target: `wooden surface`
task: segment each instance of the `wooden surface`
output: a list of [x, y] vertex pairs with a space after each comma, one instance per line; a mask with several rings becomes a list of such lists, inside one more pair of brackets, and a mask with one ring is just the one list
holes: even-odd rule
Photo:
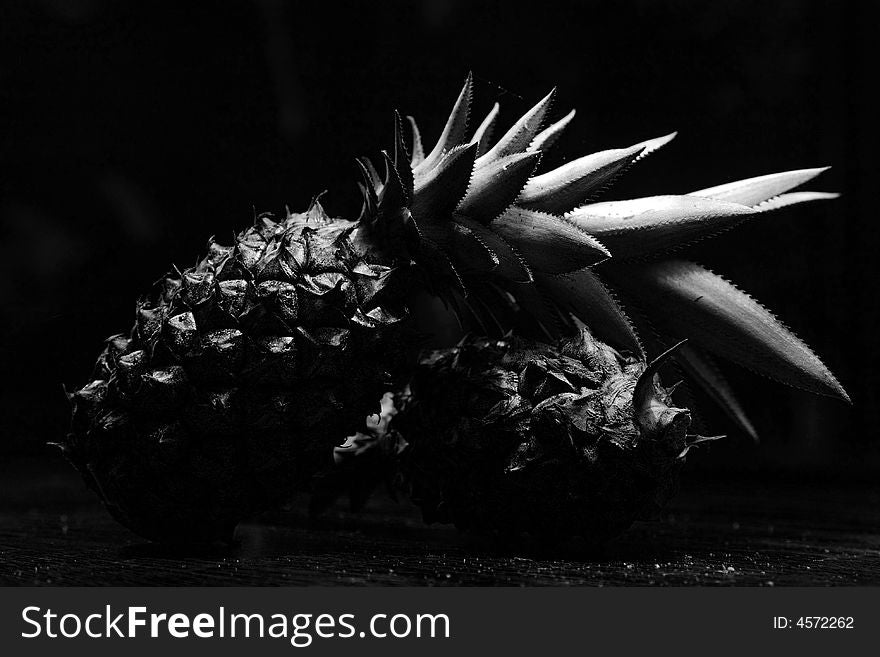
[[587, 554], [570, 549], [549, 553], [535, 553], [482, 542], [444, 526], [425, 527], [412, 507], [379, 499], [358, 516], [336, 508], [316, 526], [297, 508], [238, 527], [236, 544], [230, 548], [180, 552], [145, 542], [115, 523], [73, 472], [61, 464], [5, 463], [0, 473], [0, 583], [11, 585], [283, 585], [295, 584], [386, 585], [831, 585], [880, 584], [880, 485], [781, 483], [772, 476], [720, 483], [686, 472], [682, 491], [659, 522], [639, 523], [599, 553]]

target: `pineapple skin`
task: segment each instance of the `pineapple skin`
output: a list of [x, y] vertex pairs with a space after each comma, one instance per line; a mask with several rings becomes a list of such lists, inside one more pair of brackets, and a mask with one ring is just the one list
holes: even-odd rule
[[689, 411], [673, 407], [670, 396], [643, 361], [624, 357], [583, 329], [578, 336], [555, 345], [519, 340], [470, 339], [455, 348], [427, 353], [422, 358], [406, 394], [398, 396], [399, 411], [392, 424], [408, 444], [400, 460], [403, 485], [428, 521], [454, 523], [459, 529], [511, 537], [527, 534], [537, 541], [550, 543], [576, 536], [596, 545], [622, 532], [636, 519], [654, 517], [675, 491], [679, 472], [691, 443]]
[[315, 201], [307, 212], [276, 220], [264, 214], [228, 248], [211, 241], [208, 255], [193, 268], [168, 275], [153, 298], [139, 300], [132, 332], [110, 338], [96, 365], [92, 381], [69, 396], [73, 409], [71, 430], [61, 448], [116, 519], [141, 536], [163, 542], [206, 542], [231, 539], [235, 525], [245, 517], [283, 502], [296, 488], [306, 488], [314, 473], [332, 464], [332, 447], [362, 424], [412, 355], [408, 350], [413, 338], [401, 287], [407, 278], [394, 275], [395, 265], [360, 249], [357, 222], [330, 219]]

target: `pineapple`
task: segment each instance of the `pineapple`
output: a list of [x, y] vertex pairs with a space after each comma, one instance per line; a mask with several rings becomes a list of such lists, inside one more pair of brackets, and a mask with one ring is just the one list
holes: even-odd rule
[[647, 365], [633, 356], [626, 357], [593, 338], [586, 328], [553, 346], [520, 339], [495, 340], [487, 338], [467, 340], [455, 348], [424, 353], [406, 393], [398, 397], [399, 409], [393, 423], [396, 443], [410, 438], [399, 459], [402, 487], [421, 508], [426, 522], [451, 522], [461, 529], [494, 533], [515, 539], [524, 534], [554, 544], [576, 534], [591, 543], [599, 543], [625, 530], [634, 519], [652, 517], [676, 490], [677, 474], [690, 447], [711, 438], [689, 435], [690, 411], [673, 406], [671, 391], [661, 386], [656, 372], [672, 350]]
[[[494, 368], [529, 379], [525, 353], [546, 360], [547, 385], [517, 391], [523, 402], [543, 419], [517, 424], [522, 451], [488, 456], [534, 471], [527, 446], [568, 436], [568, 427], [548, 421], [574, 412], [571, 406], [548, 407], [546, 393], [586, 395], [592, 408], [611, 423], [611, 434], [590, 434], [597, 445], [622, 445], [631, 470], [649, 474], [644, 495], [617, 512], [614, 494], [600, 495], [606, 534], [667, 485], [666, 476], [688, 447], [686, 411], [672, 408], [669, 394], [655, 379], [656, 365], [646, 366], [646, 350], [612, 288], [647, 312], [661, 340], [690, 338], [673, 356], [747, 432], [755, 432], [707, 353], [712, 352], [813, 392], [846, 398], [842, 387], [810, 349], [758, 304], [712, 272], [665, 254], [773, 209], [833, 195], [790, 190], [820, 173], [817, 169], [774, 174], [683, 195], [598, 203], [589, 202], [624, 170], [669, 142], [674, 134], [583, 157], [549, 172], [538, 173], [541, 156], [565, 130], [575, 112], [545, 126], [554, 92], [548, 94], [494, 142], [491, 137], [499, 111], [497, 103], [472, 133], [468, 129], [473, 86], [469, 75], [436, 146], [426, 154], [414, 119], [408, 146], [400, 116], [395, 114], [393, 151], [382, 153], [383, 174], [366, 158], [359, 159], [363, 205], [358, 219], [329, 218], [317, 198], [304, 213], [263, 214], [228, 247], [210, 240], [207, 254], [194, 267], [166, 275], [153, 294], [136, 302], [136, 322], [130, 333], [109, 338], [90, 383], [72, 394], [73, 426], [61, 447], [117, 519], [146, 538], [171, 541], [224, 539], [242, 517], [274, 505], [345, 454], [370, 452], [353, 439], [333, 452], [342, 437], [373, 437], [387, 421], [365, 420], [385, 392], [405, 389], [422, 348], [431, 348], [431, 327], [441, 321], [438, 305], [424, 302], [426, 296], [440, 301], [476, 339], [458, 347], [481, 362], [468, 386], [495, 385], [485, 373]], [[426, 376], [424, 362], [417, 370], [410, 397], [399, 395], [399, 424], [409, 428], [413, 456], [437, 452], [429, 443], [438, 430], [407, 418], [443, 416], [445, 374]], [[662, 468], [646, 465], [645, 436], [669, 445]], [[640, 407], [669, 409], [672, 426], [647, 428]], [[485, 455], [460, 460], [464, 480], [485, 467]], [[478, 489], [496, 498], [509, 488], [492, 474]], [[578, 505], [593, 494], [567, 474], [554, 482], [569, 481]], [[412, 489], [428, 500], [429, 481], [412, 478]], [[612, 471], [625, 466], [601, 458], [590, 467]], [[605, 354], [596, 366], [584, 364], [590, 348]], [[464, 432], [491, 453], [497, 443]], [[529, 342], [492, 342], [510, 332]], [[527, 476], [528, 487], [549, 484], [550, 479]], [[473, 419], [476, 408], [458, 405], [455, 411]], [[519, 494], [540, 497], [540, 489]]]

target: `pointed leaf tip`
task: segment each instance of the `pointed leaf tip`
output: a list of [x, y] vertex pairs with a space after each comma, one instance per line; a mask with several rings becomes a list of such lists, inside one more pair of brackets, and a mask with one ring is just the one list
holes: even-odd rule
[[454, 147], [435, 167], [415, 180], [414, 195], [411, 211], [417, 221], [427, 220], [434, 222], [442, 222], [451, 220], [453, 211], [466, 194], [472, 175], [478, 144]]
[[409, 197], [392, 158], [387, 151], [383, 150], [382, 153], [385, 166], [385, 176], [381, 191], [379, 195], [379, 208], [383, 213], [396, 212], [409, 204]]
[[406, 192], [407, 202], [412, 198], [414, 190], [414, 176], [411, 164], [411, 157], [407, 148], [403, 134], [403, 123], [399, 113], [396, 109], [394, 112], [394, 153], [393, 164]]
[[483, 121], [479, 126], [470, 142], [478, 144], [477, 153], [477, 157], [483, 155], [488, 149], [495, 125], [500, 109], [500, 105], [496, 102], [493, 107]]
[[635, 146], [642, 146], [644, 150], [640, 154], [636, 159], [636, 161], [640, 161], [649, 155], [657, 151], [672, 141], [678, 134], [677, 130], [663, 136], [643, 141]]
[[452, 221], [449, 225], [449, 248], [448, 253], [454, 264], [459, 271], [480, 275], [485, 275], [495, 270], [500, 264], [499, 256], [495, 252], [480, 236], [464, 224]]
[[424, 160], [425, 154], [420, 132], [414, 116], [407, 115], [407, 119], [410, 124], [412, 136], [412, 141], [413, 145], [412, 150], [412, 159], [411, 163], [414, 168]]
[[540, 153], [523, 152], [509, 155], [499, 159], [475, 165], [475, 169], [465, 196], [457, 208], [458, 212], [487, 224], [513, 203], [534, 171], [541, 157]]
[[667, 335], [689, 337], [694, 344], [775, 380], [811, 392], [850, 401], [846, 392], [831, 372], [811, 349], [764, 307], [723, 278], [693, 262], [669, 259], [651, 263], [644, 263], [637, 267], [625, 266], [614, 268], [614, 280], [652, 313], [652, 317]]
[[575, 208], [608, 187], [612, 182], [632, 165], [671, 141], [677, 133], [672, 133], [664, 136], [643, 141], [626, 148], [611, 149], [586, 155], [546, 173], [533, 177], [523, 190], [518, 202], [526, 207], [555, 214], [563, 214]]
[[454, 220], [470, 229], [498, 258], [498, 265], [493, 274], [504, 280], [519, 283], [531, 283], [533, 279], [532, 273], [524, 261], [523, 257], [505, 240], [497, 233], [480, 223], [462, 216], [458, 216]]
[[516, 153], [525, 152], [538, 133], [549, 109], [556, 92], [554, 88], [514, 124], [485, 155], [480, 158], [480, 165]]
[[540, 132], [533, 140], [527, 149], [530, 151], [545, 151], [552, 147], [561, 135], [576, 114], [576, 110], [573, 109], [561, 119]]
[[466, 137], [473, 92], [473, 77], [469, 73], [438, 141], [432, 150], [419, 165], [416, 170], [417, 174], [433, 167], [442, 159], [443, 155], [454, 147], [466, 142]]
[[621, 351], [627, 351], [639, 357], [644, 357], [644, 350], [632, 324], [617, 300], [594, 271], [588, 267], [572, 272], [558, 275], [536, 274], [541, 286], [560, 308], [571, 313], [587, 326], [594, 335], [603, 341]]
[[793, 205], [816, 201], [829, 200], [833, 200], [840, 197], [840, 193], [816, 192], [792, 192], [781, 194], [758, 204], [752, 207], [759, 212], [766, 212], [776, 210]]
[[744, 179], [692, 192], [690, 195], [712, 198], [719, 200], [738, 203], [749, 206], [754, 206], [787, 192], [811, 180], [831, 167], [818, 167], [781, 172]]
[[610, 253], [598, 240], [558, 217], [517, 207], [510, 207], [489, 225], [492, 230], [498, 233], [520, 253], [533, 270], [553, 274], [567, 273], [593, 265], [609, 257]]
[[717, 234], [738, 224], [757, 213], [754, 209], [744, 205], [708, 198], [686, 195], [680, 196], [669, 195], [618, 201], [597, 203], [584, 206], [569, 213], [567, 217], [570, 221], [606, 244], [618, 258], [635, 258], [671, 250]]
[[518, 199], [519, 204], [529, 208], [555, 214], [562, 214], [576, 207], [615, 178], [618, 174], [635, 161], [644, 147], [640, 144], [629, 148], [608, 150], [584, 156], [543, 174], [532, 177], [524, 187]]
[[734, 423], [737, 427], [752, 439], [755, 443], [759, 442], [759, 434], [745, 412], [729, 384], [711, 357], [692, 346], [686, 345], [676, 354], [676, 361], [682, 368], [697, 384], [724, 412]]

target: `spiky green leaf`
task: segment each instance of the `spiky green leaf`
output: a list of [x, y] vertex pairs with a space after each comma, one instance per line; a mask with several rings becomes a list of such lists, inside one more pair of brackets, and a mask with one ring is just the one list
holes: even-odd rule
[[358, 185], [363, 199], [363, 206], [360, 219], [363, 221], [372, 220], [377, 211], [378, 203], [378, 198], [376, 194], [376, 187], [371, 170], [373, 165], [368, 166], [369, 161], [365, 158], [356, 158], [356, 163], [363, 179]]
[[635, 258], [666, 251], [689, 244], [731, 228], [757, 212], [753, 209], [743, 205], [694, 196], [658, 196], [628, 200], [597, 203], [584, 206], [567, 214], [567, 219], [580, 228], [596, 237], [618, 258]]
[[751, 207], [784, 193], [801, 185], [814, 178], [830, 167], [821, 167], [788, 171], [755, 177], [732, 182], [692, 192], [691, 195], [712, 198], [725, 201], [743, 204]]
[[626, 351], [643, 358], [644, 352], [632, 324], [617, 301], [595, 272], [589, 269], [583, 269], [559, 275], [536, 274], [536, 278], [540, 286], [554, 302], [564, 310], [571, 313], [590, 328], [592, 333], [605, 342], [622, 351]]
[[683, 345], [676, 355], [676, 360], [687, 375], [691, 377], [737, 426], [743, 432], [757, 442], [758, 434], [732, 390], [728, 382], [710, 356], [704, 353], [690, 345]]
[[459, 217], [455, 220], [470, 229], [497, 257], [499, 261], [494, 274], [507, 281], [518, 282], [529, 282], [533, 280], [532, 274], [524, 260], [509, 243], [498, 234], [478, 222], [463, 217]]
[[488, 114], [478, 127], [471, 140], [471, 143], [478, 143], [477, 154], [478, 157], [482, 155], [488, 150], [490, 141], [494, 132], [494, 128], [500, 108], [500, 105], [496, 102]]
[[386, 151], [382, 151], [383, 158], [385, 166], [385, 175], [383, 184], [379, 196], [379, 209], [380, 213], [385, 213], [396, 212], [409, 204], [409, 196], [400, 177], [391, 157]]
[[626, 148], [605, 150], [582, 157], [530, 180], [519, 197], [518, 205], [556, 214], [563, 214], [599, 193], [608, 186], [631, 165], [668, 143], [675, 137], [676, 132], [660, 137], [644, 141]]
[[777, 210], [789, 206], [808, 202], [837, 199], [840, 195], [836, 193], [814, 192], [803, 191], [805, 192], [795, 192], [785, 193], [767, 200], [753, 207], [757, 210], [763, 212]]
[[394, 115], [394, 156], [393, 160], [394, 166], [407, 194], [408, 199], [412, 199], [414, 188], [414, 176], [411, 163], [411, 157], [408, 151], [403, 134], [403, 126], [401, 116], [396, 109]]
[[452, 222], [449, 227], [449, 243], [448, 252], [458, 270], [464, 273], [484, 275], [494, 271], [499, 265], [500, 261], [499, 257], [487, 243], [480, 239], [479, 235], [468, 227], [457, 222]]
[[488, 223], [512, 204], [537, 166], [541, 153], [514, 153], [476, 166], [465, 196], [457, 208], [458, 213]]
[[527, 150], [532, 151], [540, 151], [545, 152], [550, 149], [562, 134], [575, 115], [577, 110], [572, 109], [568, 114], [558, 121], [552, 124], [540, 132], [532, 141]]
[[514, 124], [485, 155], [478, 160], [478, 165], [490, 162], [514, 154], [524, 152], [538, 133], [555, 95], [555, 88], [533, 107]]
[[446, 303], [450, 303], [453, 295], [457, 293], [463, 296], [467, 296], [467, 289], [461, 276], [449, 256], [442, 247], [428, 237], [423, 235], [419, 241], [419, 264], [427, 273], [427, 283], [434, 288], [435, 295], [443, 299]]
[[473, 86], [472, 75], [469, 73], [441, 135], [433, 149], [414, 170], [417, 177], [437, 165], [445, 155], [453, 148], [464, 143], [466, 139], [469, 115], [473, 92]]
[[578, 270], [596, 263], [609, 257], [610, 253], [598, 240], [560, 218], [546, 214], [512, 206], [491, 223], [490, 228], [499, 234], [523, 255], [533, 270], [547, 273], [560, 274]]
[[425, 157], [424, 149], [419, 129], [414, 117], [410, 115], [406, 117], [410, 124], [412, 135], [412, 142], [413, 142], [411, 163], [414, 168], [421, 163], [422, 163]]
[[672, 141], [678, 134], [676, 131], [659, 137], [646, 140], [633, 146], [641, 146], [644, 148], [634, 161], [638, 162], [657, 151]]
[[764, 307], [723, 278], [693, 262], [670, 259], [637, 266], [609, 267], [614, 273], [614, 281], [651, 313], [654, 321], [670, 336], [688, 338], [698, 346], [771, 378], [804, 390], [849, 401], [849, 397], [841, 385], [811, 349]]
[[519, 322], [524, 322], [535, 325], [544, 338], [552, 340], [558, 338], [567, 333], [565, 329], [568, 323], [566, 318], [561, 315], [556, 304], [550, 300], [536, 283], [518, 283], [510, 285], [503, 291], [499, 290], [499, 294], [507, 296], [512, 304], [519, 312], [519, 317], [513, 316]]
[[446, 222], [451, 220], [452, 212], [462, 199], [468, 186], [472, 174], [477, 148], [476, 144], [453, 148], [437, 166], [416, 182], [411, 211], [417, 221]]
[[562, 214], [576, 207], [590, 197], [591, 194], [600, 189], [625, 168], [631, 164], [643, 149], [642, 147], [633, 147], [626, 149], [618, 149], [600, 152], [582, 157], [543, 174], [531, 178], [525, 186], [517, 200], [518, 204], [524, 207], [556, 214]]

